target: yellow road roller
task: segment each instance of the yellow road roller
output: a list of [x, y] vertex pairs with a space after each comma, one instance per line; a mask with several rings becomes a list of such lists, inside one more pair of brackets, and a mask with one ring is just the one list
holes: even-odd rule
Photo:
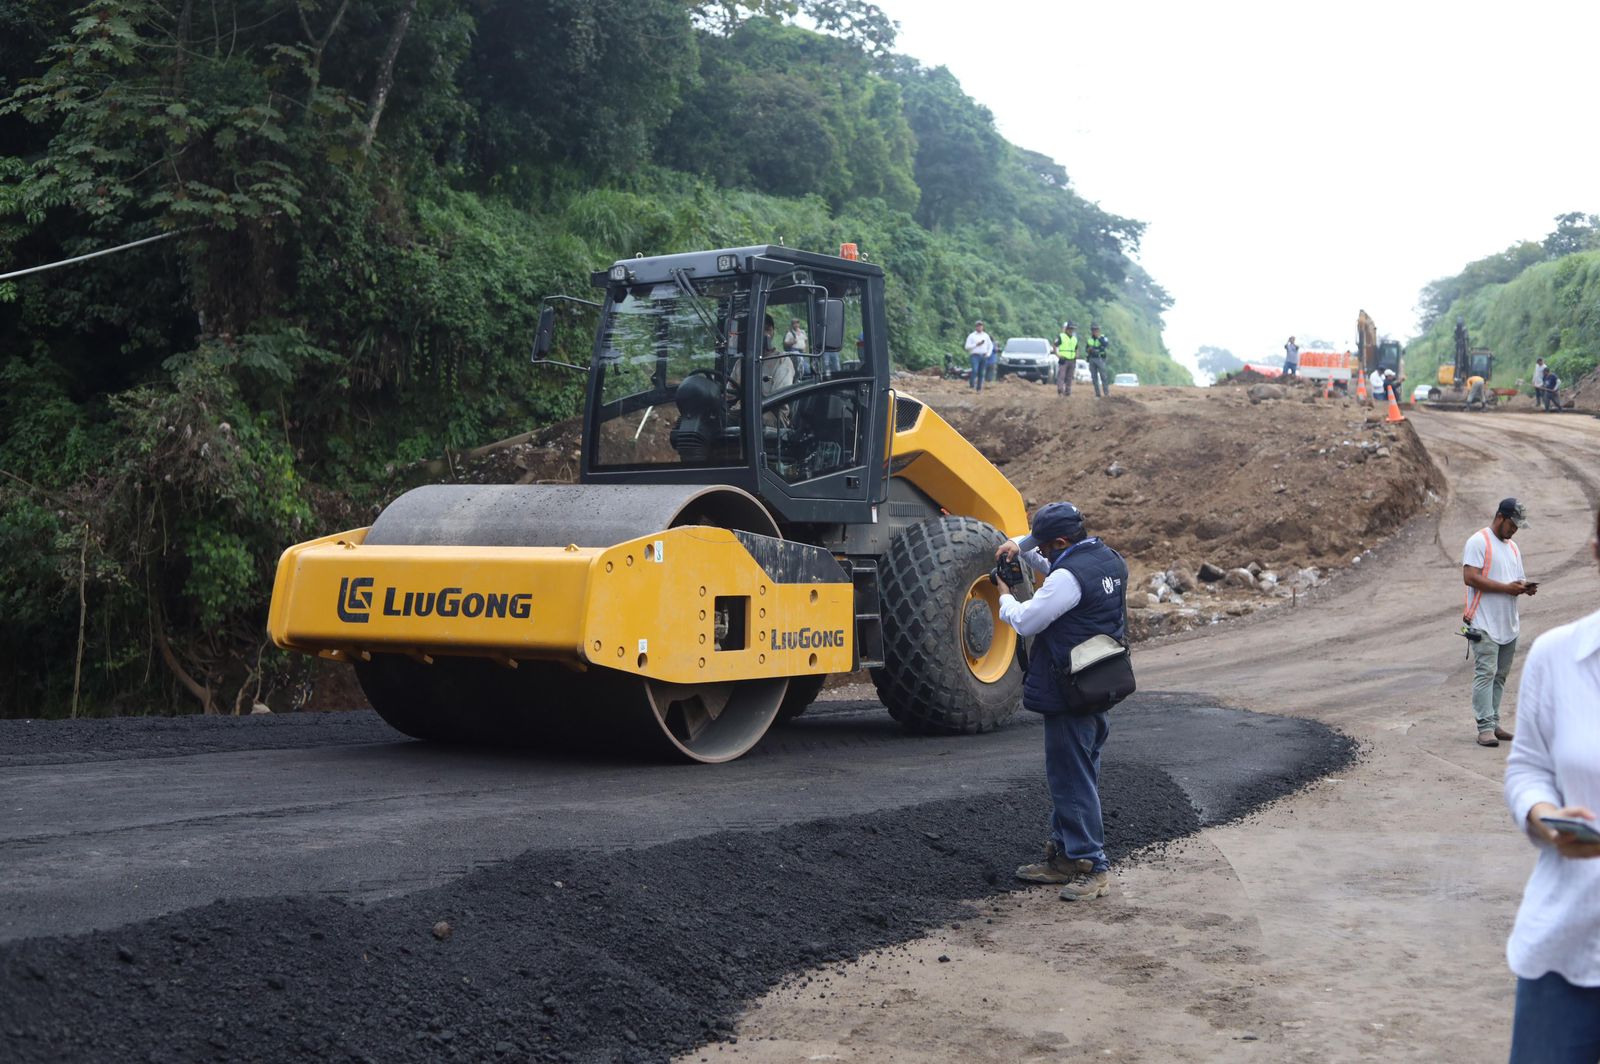
[[[989, 730], [1016, 711], [1021, 681], [1016, 635], [997, 619], [998, 591], [988, 579], [996, 545], [1027, 530], [1023, 500], [1005, 477], [931, 408], [892, 387], [881, 268], [858, 258], [756, 246], [622, 260], [592, 277], [601, 299], [549, 298], [541, 311], [534, 362], [587, 374], [580, 478], [572, 485], [431, 485], [405, 493], [369, 526], [293, 546], [279, 560], [268, 627], [277, 646], [352, 664], [371, 704], [392, 726], [421, 740], [496, 745], [553, 745], [636, 751], [696, 762], [725, 762], [750, 750], [772, 725], [804, 713], [829, 675], [866, 668], [891, 716], [912, 730], [969, 734]], [[593, 307], [599, 323], [587, 366], [550, 359], [560, 301]]]

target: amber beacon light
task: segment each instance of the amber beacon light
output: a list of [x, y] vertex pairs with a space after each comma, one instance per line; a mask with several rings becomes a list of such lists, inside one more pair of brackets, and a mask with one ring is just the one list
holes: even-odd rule
[[857, 260], [859, 257], [858, 247], [856, 243], [842, 243], [840, 246], [840, 257], [849, 260]]

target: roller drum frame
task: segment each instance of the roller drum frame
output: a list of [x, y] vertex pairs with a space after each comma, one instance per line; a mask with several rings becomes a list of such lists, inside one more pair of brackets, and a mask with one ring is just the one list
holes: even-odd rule
[[[480, 657], [437, 657], [427, 664], [401, 654], [375, 654], [354, 665], [371, 705], [393, 726], [416, 737], [436, 741], [570, 748], [672, 757], [700, 763], [735, 759], [756, 744], [774, 722], [790, 682], [784, 677], [678, 685], [602, 667], [523, 660], [514, 668]], [[779, 538], [778, 526], [757, 499], [736, 488], [668, 485], [612, 485], [476, 486], [433, 485], [407, 492], [382, 512], [365, 535], [366, 545], [514, 547], [604, 547], [684, 525], [706, 525]]]

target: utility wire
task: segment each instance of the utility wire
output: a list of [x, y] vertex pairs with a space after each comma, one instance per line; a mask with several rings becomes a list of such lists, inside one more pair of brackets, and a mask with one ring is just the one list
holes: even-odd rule
[[0, 282], [77, 263], [167, 239], [199, 227], [188, 228], [165, 233], [59, 261], [2, 274], [0, 274]]

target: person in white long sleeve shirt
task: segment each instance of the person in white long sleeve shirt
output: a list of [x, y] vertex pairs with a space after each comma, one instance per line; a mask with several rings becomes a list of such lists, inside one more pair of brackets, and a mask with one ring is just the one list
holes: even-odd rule
[[1027, 638], [1038, 634], [1080, 602], [1082, 594], [1081, 585], [1069, 570], [1050, 571], [1051, 565], [1030, 535], [1018, 543], [1018, 558], [1037, 573], [1048, 574], [1029, 600], [1021, 602], [1008, 592], [1001, 596], [1000, 619], [1011, 625], [1021, 637]]
[[979, 319], [966, 339], [964, 346], [971, 363], [971, 375], [969, 379], [969, 385], [976, 390], [982, 390], [988, 359], [993, 350], [993, 339], [985, 330], [985, 323]]
[[[1556, 831], [1541, 818], [1558, 816], [1595, 822], [1600, 805], [1600, 611], [1552, 630], [1536, 640], [1524, 666], [1518, 697], [1519, 730], [1506, 766], [1504, 791], [1514, 821], [1540, 851], [1507, 945], [1507, 960], [1518, 981], [1511, 1055], [1512, 1064], [1600, 1062], [1600, 859], [1600, 843], [1586, 842], [1576, 834]], [[1600, 516], [1597, 512], [1593, 553], [1600, 562]]]
[[1069, 502], [1044, 505], [1033, 517], [1032, 534], [1019, 542], [1007, 539], [997, 550], [997, 559], [1018, 556], [1046, 576], [1030, 601], [1019, 601], [1012, 592], [1000, 595], [999, 616], [1023, 637], [1033, 637], [1023, 688], [1023, 708], [1044, 715], [1045, 771], [1053, 807], [1050, 838], [1043, 861], [1018, 867], [1017, 877], [1032, 883], [1059, 885], [1062, 900], [1081, 901], [1105, 896], [1111, 888], [1098, 786], [1101, 752], [1110, 730], [1107, 712], [1074, 712], [1057, 677], [1057, 666], [1069, 660], [1074, 647], [1095, 636], [1109, 636], [1119, 641], [1126, 639], [1126, 563], [1112, 548], [1086, 533], [1081, 513]]

